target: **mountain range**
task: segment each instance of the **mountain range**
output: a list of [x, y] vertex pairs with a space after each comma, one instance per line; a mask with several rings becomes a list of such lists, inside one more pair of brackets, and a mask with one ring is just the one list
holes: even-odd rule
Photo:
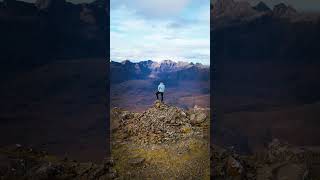
[[276, 5], [271, 9], [265, 3], [261, 2], [254, 6], [249, 3], [244, 1], [224, 0], [216, 0], [211, 7], [211, 33], [214, 34], [211, 38], [213, 60], [226, 59], [230, 60], [239, 59], [250, 61], [254, 60], [281, 61], [287, 60], [294, 61], [299, 61], [303, 60], [312, 61], [317, 60], [319, 56], [319, 48], [318, 43], [320, 39], [319, 33], [320, 29], [320, 22], [319, 17], [316, 13], [312, 14], [298, 11], [291, 6], [283, 3]]
[[110, 99], [111, 107], [120, 107], [128, 110], [137, 111], [142, 111], [153, 103], [156, 98], [155, 93], [158, 85], [160, 81], [163, 81], [166, 87], [166, 91], [164, 96], [165, 102], [180, 107], [187, 108], [191, 108], [195, 106], [210, 107], [210, 67], [199, 63], [177, 62], [170, 60], [166, 60], [159, 62], [150, 60], [137, 62], [132, 62], [128, 60], [120, 62], [111, 61], [110, 66]]
[[173, 84], [179, 81], [187, 80], [190, 81], [208, 81], [210, 78], [210, 71], [209, 73], [210, 68], [208, 65], [204, 65], [199, 63], [190, 63], [181, 61], [177, 62], [170, 60], [165, 60], [158, 62], [150, 60], [137, 62], [131, 62], [129, 59], [124, 61], [120, 62], [111, 61], [110, 66], [110, 79], [111, 83], [119, 83], [130, 80], [144, 80], [149, 79], [155, 81], [164, 81], [168, 84]]
[[107, 27], [109, 19], [107, 15], [108, 9], [107, 3], [102, 0], [97, 0], [91, 3], [73, 4], [64, 0], [38, 0], [34, 3], [30, 3], [16, 0], [5, 0], [0, 2], [0, 48], [2, 49], [1, 56], [1, 60], [5, 65], [13, 64], [17, 64], [21, 67], [32, 64], [46, 63], [55, 58], [73, 58], [96, 57], [106, 57], [107, 51]]
[[262, 1], [257, 4], [253, 6], [247, 1], [223, 0], [216, 0], [211, 6], [212, 11], [211, 12], [212, 21], [215, 25], [212, 27], [216, 28], [220, 28], [224, 26], [228, 26], [240, 23], [247, 23], [254, 20], [267, 16], [271, 17], [275, 19], [283, 19], [288, 20], [292, 22], [317, 22], [320, 16], [312, 16], [307, 13], [298, 12], [295, 8], [290, 5], [287, 5], [283, 3], [280, 3], [271, 8]]

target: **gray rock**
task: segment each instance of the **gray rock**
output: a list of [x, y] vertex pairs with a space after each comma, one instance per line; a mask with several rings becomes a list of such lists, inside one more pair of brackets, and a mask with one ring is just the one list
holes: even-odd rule
[[190, 117], [190, 121], [194, 121], [196, 116], [195, 114], [191, 114]]
[[197, 123], [201, 123], [205, 121], [207, 117], [208, 116], [204, 113], [201, 113], [196, 116], [196, 121]]
[[35, 172], [33, 176], [35, 177], [33, 178], [43, 179], [47, 179], [52, 177], [60, 173], [59, 168], [60, 167], [55, 166], [50, 162], [48, 163], [42, 164]]

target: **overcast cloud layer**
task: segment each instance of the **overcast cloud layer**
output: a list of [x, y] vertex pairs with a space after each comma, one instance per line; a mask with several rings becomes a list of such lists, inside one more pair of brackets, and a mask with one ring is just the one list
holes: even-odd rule
[[168, 59], [176, 61], [180, 61], [199, 62], [205, 64], [210, 64], [210, 28], [209, 24], [210, 18], [210, 0], [147, 0], [121, 0], [111, 0], [110, 25], [111, 23], [110, 32], [111, 60], [118, 61], [122, 61], [128, 59], [134, 61], [147, 60], [149, 59], [157, 61]]

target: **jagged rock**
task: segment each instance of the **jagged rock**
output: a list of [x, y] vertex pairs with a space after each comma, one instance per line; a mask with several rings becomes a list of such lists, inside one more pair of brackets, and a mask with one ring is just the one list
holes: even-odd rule
[[196, 116], [195, 114], [191, 114], [190, 117], [190, 121], [193, 122], [195, 120]]
[[62, 167], [55, 165], [54, 165], [50, 162], [49, 162], [41, 165], [34, 173], [32, 172], [29, 173], [33, 175], [30, 176], [37, 179], [49, 179], [49, 178], [57, 175], [62, 173]]
[[141, 144], [160, 144], [166, 142], [174, 142], [180, 139], [187, 138], [188, 136], [193, 134], [200, 137], [204, 134], [201, 132], [196, 132], [200, 130], [192, 127], [192, 125], [198, 125], [203, 123], [208, 117], [208, 109], [199, 108], [186, 111], [180, 108], [163, 103], [157, 100], [152, 107], [141, 113], [134, 113], [125, 111], [118, 108], [111, 109], [111, 126], [112, 127], [116, 126], [115, 130], [115, 134], [117, 138], [132, 140], [136, 143]]
[[106, 173], [106, 168], [102, 165], [96, 165], [96, 168], [92, 169], [94, 170], [90, 172], [90, 179], [98, 179], [96, 178], [101, 177], [105, 175]]
[[293, 157], [292, 158], [293, 153], [291, 152], [290, 152], [288, 144], [284, 143], [279, 143], [281, 142], [277, 139], [273, 139], [271, 143], [269, 143], [268, 148], [268, 155], [267, 153], [268, 161], [271, 162], [276, 162], [288, 160], [292, 159]]
[[127, 111], [123, 111], [121, 117], [123, 120], [130, 119], [134, 117], [134, 114]]
[[181, 111], [181, 115], [182, 117], [186, 117], [187, 116], [185, 112]]
[[158, 101], [158, 100], [154, 103], [154, 107], [159, 108], [160, 108], [161, 104], [161, 101]]
[[205, 113], [201, 113], [197, 115], [195, 121], [196, 125], [197, 124], [204, 122], [206, 120], [207, 116]]

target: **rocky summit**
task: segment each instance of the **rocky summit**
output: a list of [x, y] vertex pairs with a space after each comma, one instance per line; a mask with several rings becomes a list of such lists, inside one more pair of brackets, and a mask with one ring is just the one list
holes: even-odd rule
[[194, 178], [201, 177], [201, 179], [210, 179], [209, 146], [209, 109], [196, 107], [188, 110], [183, 109], [163, 103], [159, 101], [155, 101], [154, 105], [141, 113], [130, 112], [119, 108], [112, 108], [111, 113], [112, 147], [112, 156], [115, 160], [114, 170], [119, 173], [117, 178], [146, 179], [144, 178], [161, 179], [167, 179], [171, 178], [178, 179]]
[[193, 110], [185, 111], [182, 109], [174, 106], [170, 106], [162, 103], [160, 101], [156, 101], [153, 107], [149, 109], [142, 113], [135, 113], [122, 110], [118, 108], [114, 108], [112, 111], [112, 130], [117, 130], [117, 133], [125, 140], [131, 140], [136, 143], [143, 144], [159, 144], [169, 142], [174, 142], [187, 137], [192, 136], [203, 136], [203, 126], [208, 126], [208, 110], [202, 109]]

